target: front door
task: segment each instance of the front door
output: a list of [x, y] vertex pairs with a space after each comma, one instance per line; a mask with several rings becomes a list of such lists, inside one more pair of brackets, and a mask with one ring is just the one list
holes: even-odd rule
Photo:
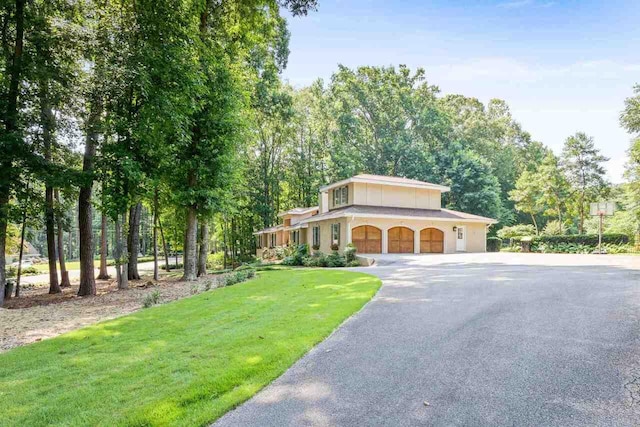
[[466, 227], [462, 226], [458, 226], [457, 228], [456, 235], [456, 251], [462, 251], [462, 252], [466, 251]]

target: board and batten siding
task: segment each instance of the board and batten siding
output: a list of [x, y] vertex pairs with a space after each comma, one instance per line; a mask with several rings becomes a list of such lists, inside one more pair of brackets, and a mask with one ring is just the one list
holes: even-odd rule
[[353, 193], [352, 204], [358, 205], [379, 206], [427, 209], [441, 209], [441, 192], [437, 190], [385, 185], [366, 183], [352, 183], [353, 189], [349, 191]]

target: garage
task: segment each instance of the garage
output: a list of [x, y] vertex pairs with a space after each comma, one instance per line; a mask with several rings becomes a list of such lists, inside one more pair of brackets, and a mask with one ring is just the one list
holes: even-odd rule
[[444, 233], [440, 230], [433, 228], [425, 228], [420, 231], [420, 253], [444, 253]]
[[388, 229], [388, 253], [414, 253], [414, 231], [406, 227], [399, 226]]
[[382, 252], [382, 231], [374, 226], [364, 225], [363, 226], [359, 226], [352, 229], [352, 242], [356, 247], [358, 253], [375, 253], [377, 254]]

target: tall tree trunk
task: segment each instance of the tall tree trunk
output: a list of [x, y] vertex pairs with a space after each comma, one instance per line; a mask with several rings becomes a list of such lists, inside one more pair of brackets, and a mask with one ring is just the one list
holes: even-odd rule
[[127, 213], [122, 213], [122, 215], [116, 219], [116, 243], [117, 257], [120, 268], [118, 271], [118, 289], [128, 289], [128, 263], [127, 259], [128, 254], [126, 233], [127, 225], [126, 226], [127, 217]]
[[168, 273], [170, 271], [169, 258], [169, 254], [166, 241], [165, 239], [163, 230], [160, 217], [158, 215], [158, 225], [161, 237], [162, 242], [165, 261], [165, 269]]
[[154, 192], [153, 217], [153, 231], [152, 235], [153, 243], [153, 256], [154, 260], [153, 273], [154, 280], [159, 280], [158, 255], [157, 235], [158, 227], [158, 210], [159, 205], [158, 198], [158, 192], [157, 187]]
[[78, 296], [95, 295], [96, 291], [94, 265], [94, 253], [92, 229], [92, 206], [91, 202], [93, 182], [94, 162], [98, 140], [98, 127], [102, 110], [102, 103], [94, 100], [90, 106], [91, 110], [86, 125], [86, 141], [83, 165], [84, 182], [80, 188], [80, 192], [78, 202], [78, 220], [80, 256], [80, 284], [78, 292]]
[[[49, 273], [49, 293], [53, 295], [62, 291], [58, 280], [56, 256], [55, 220], [54, 201], [54, 189], [48, 177], [45, 184], [45, 225], [48, 257]], [[47, 168], [52, 169], [53, 132], [55, 124], [52, 110], [49, 102], [48, 87], [48, 82], [41, 82], [39, 95], [40, 107], [40, 117], [42, 129], [42, 137], [44, 148], [44, 157]]]
[[120, 218], [116, 216], [115, 225], [115, 244], [114, 255], [116, 274], [117, 283], [119, 288], [123, 278], [123, 270], [122, 255], [121, 232], [121, 227]]
[[[60, 267], [61, 277], [61, 287], [69, 287], [71, 286], [69, 277], [69, 273], [66, 267], [64, 251], [64, 232], [60, 215], [58, 215], [57, 220], [57, 250]], [[55, 199], [58, 205], [60, 205], [59, 190], [55, 188], [54, 193]]]
[[101, 231], [100, 254], [100, 266], [99, 275], [96, 277], [99, 279], [106, 280], [110, 278], [108, 273], [107, 258], [107, 217], [103, 212], [101, 215]]
[[15, 44], [11, 66], [9, 70], [9, 89], [7, 93], [6, 104], [7, 108], [4, 117], [4, 121], [6, 133], [3, 137], [2, 152], [0, 159], [0, 307], [4, 301], [4, 290], [6, 282], [6, 256], [5, 256], [9, 206], [12, 184], [15, 179], [15, 172], [13, 164], [13, 155], [16, 151], [12, 145], [21, 145], [22, 141], [18, 134], [18, 99], [22, 70], [22, 61], [24, 30], [24, 9], [26, 0], [16, 0], [14, 16], [15, 24]]
[[207, 258], [209, 251], [209, 227], [205, 220], [200, 226], [200, 247], [198, 261], [198, 269], [197, 276], [199, 277], [207, 274], [206, 266], [207, 262]]
[[194, 205], [190, 205], [187, 210], [186, 221], [186, 228], [184, 244], [183, 257], [184, 272], [182, 280], [189, 281], [197, 280], [197, 264], [196, 260], [197, 254], [197, 239], [198, 223], [196, 213], [196, 208]]
[[[20, 243], [18, 264], [18, 268], [16, 278], [15, 298], [20, 297], [20, 285], [22, 270], [22, 262], [24, 250], [24, 246], [26, 227], [27, 214], [27, 210], [26, 206], [24, 207], [21, 225]], [[27, 192], [27, 199], [26, 203], [28, 204], [29, 192], [28, 194], [30, 182], [27, 182], [26, 188]]]
[[129, 213], [129, 229], [127, 239], [127, 243], [129, 252], [128, 263], [128, 278], [131, 280], [139, 280], [140, 276], [138, 270], [138, 256], [140, 245], [140, 222], [142, 207], [142, 203], [140, 202], [130, 208]]

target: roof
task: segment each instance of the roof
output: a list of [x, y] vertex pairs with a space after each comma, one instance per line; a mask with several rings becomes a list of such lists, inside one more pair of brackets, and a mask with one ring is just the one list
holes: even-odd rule
[[446, 192], [451, 191], [449, 187], [437, 184], [411, 179], [399, 177], [365, 174], [360, 174], [344, 180], [329, 184], [320, 188], [320, 192], [325, 192], [339, 186], [354, 182], [407, 187], [416, 188], [420, 188], [438, 190], [442, 192]]
[[283, 225], [277, 225], [272, 227], [271, 227], [260, 230], [253, 233], [255, 235], [257, 235], [267, 233], [271, 233], [282, 230], [284, 228]]
[[305, 223], [351, 216], [356, 217], [400, 218], [405, 219], [429, 219], [452, 222], [473, 222], [489, 224], [497, 223], [497, 220], [487, 217], [446, 209], [427, 209], [373, 206], [357, 205], [352, 205], [336, 209], [302, 220], [301, 223]]
[[319, 210], [319, 206], [314, 206], [312, 207], [298, 207], [279, 213], [278, 216], [280, 217], [288, 215], [302, 215], [311, 212], [317, 211]]

